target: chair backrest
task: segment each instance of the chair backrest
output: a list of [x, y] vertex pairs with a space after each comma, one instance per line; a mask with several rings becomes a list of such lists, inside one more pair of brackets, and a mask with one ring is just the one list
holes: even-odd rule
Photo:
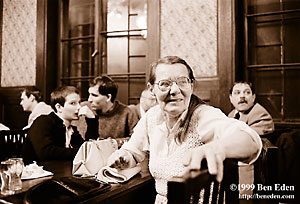
[[1, 161], [12, 157], [21, 157], [22, 148], [24, 140], [27, 135], [27, 130], [2, 130], [4, 131], [0, 131], [0, 159]]
[[239, 191], [232, 186], [232, 184], [236, 184], [236, 188], [238, 185], [238, 168], [237, 161], [229, 159], [224, 160], [224, 175], [223, 179], [221, 183], [219, 183], [215, 180], [215, 176], [210, 175], [207, 169], [201, 170], [191, 170], [182, 177], [175, 178], [168, 182], [168, 204], [182, 204], [199, 203], [199, 198], [202, 202], [200, 203], [207, 204], [209, 203], [214, 204], [221, 204], [226, 203], [235, 204], [239, 203]]
[[265, 138], [261, 138], [263, 146], [262, 145], [262, 150], [257, 160], [255, 161], [254, 166], [254, 183], [256, 184], [271, 185], [273, 186], [278, 180], [277, 172], [278, 154], [278, 147], [271, 143], [269, 139]]

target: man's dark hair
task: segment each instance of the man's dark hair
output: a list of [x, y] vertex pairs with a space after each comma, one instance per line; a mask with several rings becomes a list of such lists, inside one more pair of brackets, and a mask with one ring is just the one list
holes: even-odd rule
[[252, 94], [255, 94], [255, 90], [254, 86], [251, 82], [247, 81], [236, 81], [238, 82], [234, 82], [233, 86], [231, 87], [229, 91], [230, 95], [232, 95], [233, 87], [237, 84], [248, 84], [252, 92]]
[[64, 106], [66, 99], [67, 96], [73, 93], [75, 93], [79, 95], [79, 92], [77, 88], [73, 86], [63, 86], [56, 88], [51, 94], [51, 106], [56, 113], [57, 111], [55, 106], [58, 102], [61, 106]]
[[34, 87], [28, 87], [24, 88], [21, 92], [22, 95], [23, 91], [28, 98], [29, 98], [31, 94], [32, 95], [34, 96], [36, 101], [38, 102], [42, 101], [43, 98], [41, 92], [38, 88]]
[[98, 86], [98, 90], [101, 95], [104, 95], [108, 97], [108, 94], [111, 94], [111, 102], [114, 102], [117, 95], [118, 90], [118, 86], [117, 85], [110, 77], [106, 75], [102, 75], [95, 78], [90, 84], [91, 87]]

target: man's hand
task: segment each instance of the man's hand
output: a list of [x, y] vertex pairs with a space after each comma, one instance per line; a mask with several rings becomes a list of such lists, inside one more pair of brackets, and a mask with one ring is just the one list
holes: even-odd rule
[[192, 149], [186, 154], [184, 162], [184, 165], [187, 166], [192, 169], [200, 169], [201, 167], [201, 161], [206, 158], [207, 162], [208, 170], [211, 175], [216, 175], [216, 178], [218, 182], [222, 182], [221, 181], [223, 177], [223, 161], [224, 161], [226, 157], [225, 152], [223, 147], [220, 143], [216, 142], [212, 142], [202, 146]]
[[115, 151], [109, 158], [108, 157], [107, 166], [108, 166], [112, 168], [120, 169], [124, 169], [133, 167], [137, 164], [136, 163], [131, 153], [125, 150], [121, 150], [123, 149]]
[[88, 118], [95, 118], [95, 116], [92, 110], [86, 105], [85, 105], [81, 107], [78, 114], [80, 116], [82, 115]]

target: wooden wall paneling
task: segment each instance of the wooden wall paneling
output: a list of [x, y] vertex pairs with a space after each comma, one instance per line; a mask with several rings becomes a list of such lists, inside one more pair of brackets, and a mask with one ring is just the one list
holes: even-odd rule
[[148, 81], [150, 73], [150, 64], [156, 61], [160, 58], [160, 0], [148, 0], [147, 11], [148, 12], [147, 17], [147, 28], [148, 26], [147, 35], [147, 44], [148, 48], [147, 49], [147, 53], [146, 82]]
[[[196, 80], [194, 88], [194, 94], [196, 95], [209, 104], [217, 107], [219, 104], [218, 105], [218, 100], [215, 100], [219, 97], [216, 97], [215, 93], [218, 93], [219, 85], [219, 79], [216, 77], [212, 78], [196, 79]], [[214, 93], [214, 98], [212, 97], [212, 93]]]
[[45, 101], [49, 103], [50, 101], [50, 93], [57, 87], [58, 67], [58, 55], [57, 51], [58, 43], [58, 6], [59, 0], [38, 0], [37, 3], [37, 53], [37, 61], [36, 82], [36, 86], [42, 91]]
[[235, 22], [233, 17], [235, 0], [218, 0], [218, 55], [217, 53], [218, 61], [217, 59], [218, 64], [219, 88], [219, 108], [226, 114], [228, 114], [232, 108], [229, 98], [229, 90], [233, 82], [233, 78], [235, 67], [235, 47], [234, 49], [235, 41], [234, 26]]
[[25, 126], [26, 126], [29, 114], [29, 113], [23, 111], [23, 109], [21, 105], [20, 104], [20, 94], [23, 88], [24, 87], [10, 87], [8, 88], [0, 88], [0, 93], [2, 112], [2, 116], [1, 116], [3, 120], [2, 122], [11, 129], [21, 129]]

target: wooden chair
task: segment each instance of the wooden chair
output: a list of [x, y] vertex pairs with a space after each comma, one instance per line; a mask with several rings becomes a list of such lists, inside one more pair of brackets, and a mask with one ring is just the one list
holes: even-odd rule
[[188, 204], [192, 203], [194, 204], [199, 203], [200, 192], [203, 188], [204, 191], [203, 196], [203, 204], [209, 204], [207, 203], [218, 204], [224, 203], [236, 204], [240, 202], [238, 198], [239, 194], [238, 188], [234, 188], [233, 184], [238, 185], [238, 170], [237, 161], [228, 159], [224, 161], [224, 175], [223, 179], [221, 183], [219, 183], [215, 180], [215, 176], [209, 175], [207, 168], [203, 170], [192, 170], [188, 172], [182, 177], [175, 178], [171, 181], [168, 182], [168, 204]]
[[4, 131], [0, 131], [0, 159], [1, 161], [12, 157], [21, 157], [22, 148], [24, 140], [27, 134], [27, 130], [2, 130]]
[[255, 161], [254, 166], [254, 184], [272, 185], [276, 183], [277, 183], [277, 171], [278, 151], [278, 147], [273, 144], [266, 138], [260, 138], [262, 139], [262, 143], [263, 145], [261, 153], [258, 159]]

